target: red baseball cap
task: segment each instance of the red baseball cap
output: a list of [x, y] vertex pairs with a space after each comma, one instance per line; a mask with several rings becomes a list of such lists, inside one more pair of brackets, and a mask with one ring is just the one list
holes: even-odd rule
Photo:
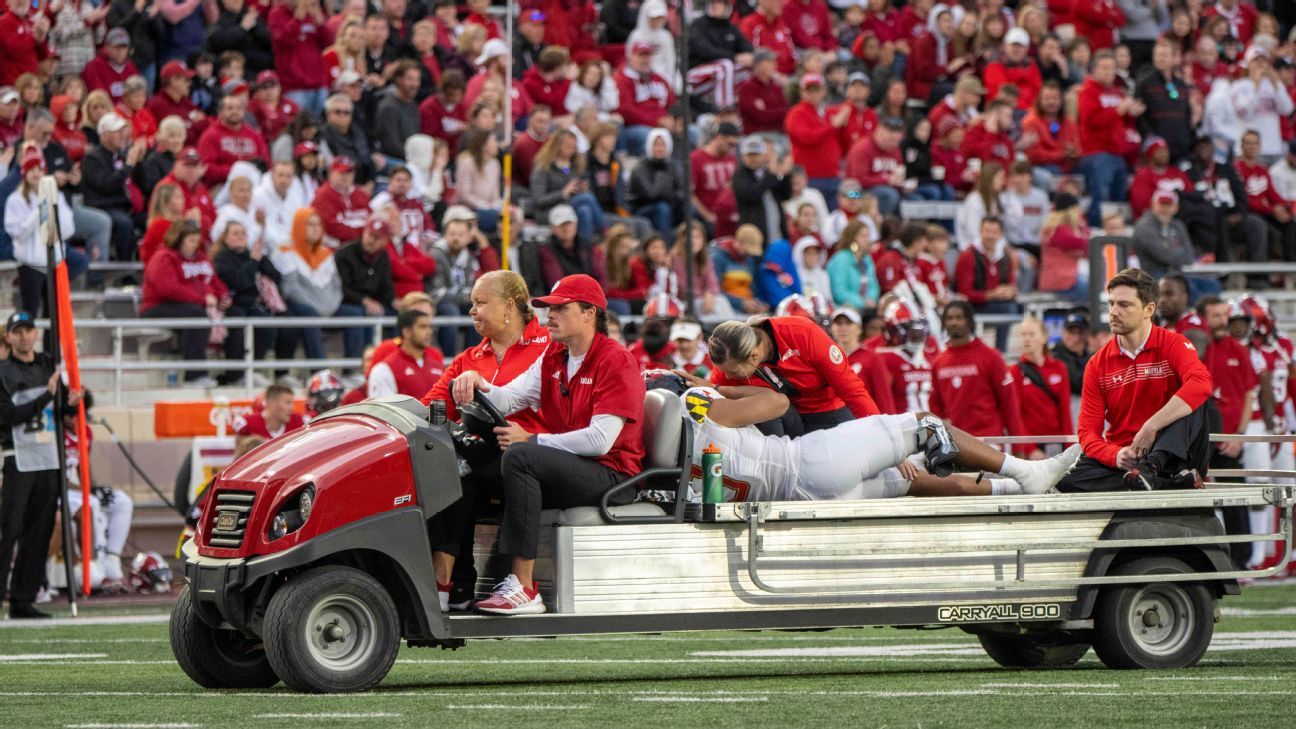
[[272, 70], [266, 70], [257, 75], [255, 86], [258, 89], [272, 85], [280, 85], [280, 80], [278, 74]]
[[371, 217], [366, 225], [366, 229], [373, 235], [380, 238], [390, 238], [392, 235], [392, 230], [387, 221], [379, 217]]
[[355, 170], [354, 162], [348, 157], [340, 156], [339, 157], [335, 157], [330, 166], [330, 171], [337, 171], [350, 172]]
[[31, 168], [38, 167], [45, 170], [45, 162], [41, 151], [33, 145], [25, 148], [22, 152], [20, 160], [20, 172], [25, 175]]
[[195, 147], [191, 146], [186, 146], [177, 156], [177, 164], [197, 164], [201, 163], [201, 158]]
[[531, 302], [533, 307], [544, 308], [575, 302], [581, 302], [592, 305], [600, 309], [606, 309], [607, 305], [606, 296], [601, 286], [591, 276], [583, 274], [573, 274], [560, 279], [547, 296], [533, 298]]
[[193, 78], [196, 72], [191, 69], [182, 61], [170, 61], [163, 66], [159, 74], [160, 78], [164, 80], [177, 76], [182, 76], [188, 78]]
[[802, 78], [800, 84], [801, 89], [806, 89], [812, 86], [824, 87], [825, 85], [824, 79], [822, 75], [817, 73], [807, 73]]
[[654, 52], [654, 45], [645, 41], [635, 41], [630, 48], [633, 55], [650, 54]]
[[293, 156], [299, 158], [309, 154], [317, 154], [319, 151], [319, 147], [315, 142], [307, 140], [297, 143], [293, 150]]
[[1159, 204], [1163, 203], [1174, 204], [1178, 204], [1178, 196], [1173, 190], [1157, 190], [1152, 197], [1152, 204]]

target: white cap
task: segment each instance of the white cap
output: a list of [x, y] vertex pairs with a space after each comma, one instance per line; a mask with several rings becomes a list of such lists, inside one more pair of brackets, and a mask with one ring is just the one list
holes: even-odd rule
[[97, 126], [97, 132], [101, 135], [106, 132], [111, 133], [119, 131], [128, 126], [128, 122], [115, 113], [109, 112], [99, 119]]
[[1014, 44], [1030, 47], [1030, 37], [1028, 32], [1024, 29], [1020, 27], [1014, 27], [1008, 31], [1005, 37], [1006, 44]]
[[844, 306], [833, 311], [832, 316], [832, 320], [843, 317], [858, 325], [862, 325], [862, 319], [860, 314], [853, 308]]
[[740, 145], [740, 150], [741, 154], [764, 154], [766, 150], [766, 144], [765, 140], [758, 136], [753, 135], [743, 139]]
[[508, 46], [502, 39], [495, 38], [486, 41], [480, 54], [475, 61], [475, 64], [479, 66], [483, 65], [493, 58], [508, 55]]
[[696, 340], [702, 335], [702, 328], [700, 324], [694, 322], [684, 321], [677, 321], [671, 325], [669, 336], [670, 340]]
[[472, 222], [475, 223], [477, 219], [476, 213], [468, 207], [463, 205], [452, 205], [443, 213], [442, 224], [443, 228], [451, 222], [460, 221]]
[[667, 10], [666, 3], [661, 0], [648, 0], [643, 7], [644, 13], [650, 18], [659, 18], [667, 16]]
[[560, 204], [551, 209], [548, 216], [550, 225], [554, 227], [566, 223], [575, 223], [579, 221], [575, 211], [570, 205], [564, 204]]
[[340, 73], [333, 86], [334, 90], [339, 90], [347, 86], [363, 81], [363, 77], [357, 72], [353, 70], [345, 70]]

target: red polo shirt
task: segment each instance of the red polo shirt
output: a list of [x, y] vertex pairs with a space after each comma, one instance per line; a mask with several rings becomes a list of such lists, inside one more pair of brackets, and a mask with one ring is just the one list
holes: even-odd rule
[[[502, 358], [498, 359], [488, 339], [460, 353], [445, 369], [440, 379], [422, 398], [422, 403], [427, 404], [434, 400], [441, 400], [446, 403], [447, 415], [451, 420], [458, 420], [457, 410], [450, 393], [450, 385], [459, 374], [469, 371], [476, 371], [489, 383], [494, 386], [507, 384], [521, 375], [543, 354], [549, 345], [549, 331], [534, 317], [522, 330], [521, 337], [506, 350]], [[538, 413], [530, 408], [506, 416], [530, 433], [543, 433], [547, 431]]]
[[1047, 388], [1041, 388], [1024, 375], [1022, 363], [1014, 364], [1011, 369], [1019, 401], [1022, 421], [1025, 435], [1070, 435], [1073, 431], [1069, 374], [1065, 364], [1046, 354], [1043, 364], [1037, 368]]
[[421, 393], [427, 393], [442, 377], [445, 367], [444, 356], [440, 350], [434, 347], [425, 348], [422, 358], [416, 359], [403, 349], [399, 347], [382, 360], [376, 363], [369, 373], [369, 384], [372, 385], [375, 374], [382, 368], [388, 369], [395, 382], [397, 393], [413, 397], [419, 397]]
[[1024, 431], [1014, 378], [1000, 353], [976, 338], [961, 346], [952, 345], [934, 359], [932, 366], [933, 384], [929, 403], [931, 412], [950, 421], [953, 425], [975, 436], [1023, 435]]
[[588, 428], [595, 415], [612, 415], [626, 419], [624, 425], [608, 453], [591, 460], [624, 475], [634, 475], [640, 471], [644, 452], [642, 429], [645, 384], [632, 355], [624, 348], [603, 334], [596, 334], [592, 344], [576, 373], [571, 378], [567, 376], [567, 348], [555, 342], [551, 343], [541, 359], [540, 417], [547, 432], [558, 434]]
[[[775, 363], [760, 365], [764, 375], [780, 385], [796, 410], [803, 414], [821, 413], [848, 407], [857, 419], [879, 414], [879, 409], [862, 382], [850, 368], [842, 351], [817, 324], [800, 316], [769, 318], [762, 323], [774, 339]], [[712, 374], [712, 382], [719, 385], [774, 387], [758, 373], [743, 379], [730, 378], [717, 368]]]
[[1237, 433], [1241, 424], [1243, 402], [1247, 393], [1255, 389], [1259, 383], [1257, 375], [1251, 361], [1251, 355], [1247, 348], [1230, 335], [1213, 341], [1207, 349], [1205, 365], [1215, 385], [1212, 395], [1216, 402], [1222, 418], [1222, 432], [1227, 433]]
[[1122, 352], [1118, 337], [1113, 337], [1092, 357], [1085, 370], [1078, 430], [1079, 438], [1084, 454], [1114, 468], [1118, 450], [1129, 445], [1141, 427], [1175, 395], [1195, 409], [1204, 403], [1213, 390], [1211, 374], [1198, 358], [1196, 348], [1181, 335], [1153, 325], [1146, 343], [1135, 353]]

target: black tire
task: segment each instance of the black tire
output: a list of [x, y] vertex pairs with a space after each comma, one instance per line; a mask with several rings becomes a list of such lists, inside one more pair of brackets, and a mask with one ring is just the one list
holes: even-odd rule
[[[1213, 637], [1215, 597], [1207, 585], [1199, 582], [1153, 582], [1109, 587], [1099, 597], [1094, 614], [1095, 625], [1093, 646], [1096, 654], [1107, 667], [1117, 669], [1145, 668], [1156, 669], [1175, 669], [1194, 666], [1206, 651]], [[1139, 558], [1118, 566], [1110, 574], [1119, 575], [1190, 574], [1195, 571], [1178, 559], [1163, 557]]]
[[1014, 635], [999, 633], [980, 633], [978, 638], [987, 655], [1000, 665], [1009, 668], [1067, 668], [1079, 661], [1089, 650], [1089, 643], [1075, 641], [1066, 636], [1028, 635]]
[[399, 649], [401, 635], [399, 618], [393, 601], [381, 584], [365, 573], [350, 567], [330, 565], [315, 568], [291, 580], [272, 597], [268, 606], [262, 632], [270, 663], [288, 687], [300, 692], [331, 693], [364, 691], [379, 683], [391, 669]]
[[280, 680], [269, 663], [265, 650], [258, 640], [248, 638], [236, 630], [213, 628], [202, 621], [193, 602], [190, 586], [186, 584], [173, 608], [169, 626], [169, 637], [174, 656], [182, 669], [189, 677], [201, 686], [214, 689], [235, 688], [270, 688]]

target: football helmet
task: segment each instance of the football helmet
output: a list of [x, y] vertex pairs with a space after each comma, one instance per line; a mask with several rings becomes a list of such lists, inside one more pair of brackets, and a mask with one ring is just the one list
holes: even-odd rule
[[776, 308], [775, 315], [779, 317], [792, 316], [800, 316], [815, 322], [825, 328], [831, 323], [832, 313], [832, 308], [823, 297], [816, 292], [809, 295], [793, 294], [783, 299]]
[[173, 574], [168, 562], [157, 552], [150, 551], [137, 553], [132, 562], [129, 578], [130, 586], [138, 592], [148, 592], [162, 594], [170, 592], [172, 587]]
[[307, 386], [308, 399], [308, 407], [312, 415], [319, 415], [337, 407], [340, 403], [344, 393], [344, 386], [340, 379], [328, 369], [317, 371], [310, 379]]
[[[1269, 304], [1263, 297], [1249, 293], [1236, 303], [1243, 313], [1251, 319], [1253, 334], [1265, 341], [1277, 332], [1276, 322]], [[1232, 304], [1230, 305], [1230, 317], [1232, 318]]]
[[881, 313], [883, 321], [883, 338], [887, 346], [923, 346], [926, 342], [928, 331], [927, 321], [913, 305], [901, 299], [895, 299], [885, 305]]
[[681, 316], [684, 308], [679, 300], [665, 293], [660, 293], [650, 298], [643, 312], [644, 318], [662, 318], [675, 319]]

